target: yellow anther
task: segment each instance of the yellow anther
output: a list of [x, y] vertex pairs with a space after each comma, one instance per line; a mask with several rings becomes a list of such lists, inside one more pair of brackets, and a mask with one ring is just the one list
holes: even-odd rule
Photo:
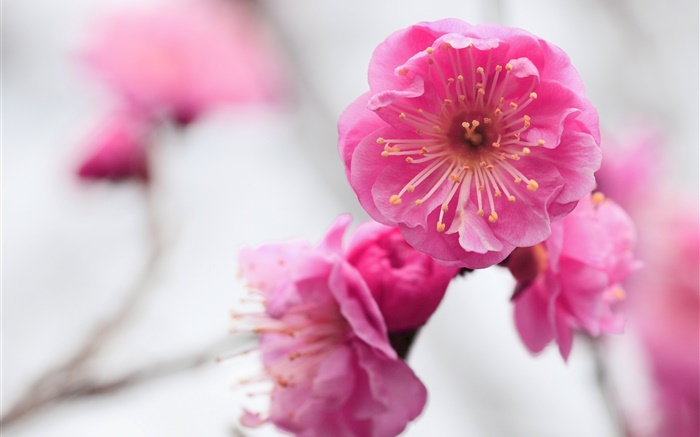
[[510, 102], [509, 106], [514, 109], [518, 107], [517, 103], [513, 102]]
[[498, 220], [498, 213], [497, 215], [496, 211], [492, 211], [489, 217], [489, 222], [494, 223]]
[[470, 123], [465, 121], [461, 125], [463, 128], [468, 129], [470, 128]]
[[483, 88], [479, 88], [478, 90], [478, 94], [483, 96], [484, 94], [485, 96], [485, 90]]
[[402, 68], [398, 70], [398, 74], [401, 75], [405, 75], [409, 72], [409, 68], [407, 67], [402, 67]]
[[421, 155], [428, 153], [430, 151], [426, 148], [428, 147], [422, 147], [420, 151], [417, 153]]
[[460, 95], [459, 94], [458, 99], [460, 102], [464, 102], [466, 98], [466, 96], [464, 95]]
[[524, 147], [522, 151], [525, 156], [526, 154], [526, 156], [530, 154], [531, 152], [531, 151], [528, 147]]
[[529, 115], [525, 115], [524, 114], [523, 119], [525, 122], [529, 122], [531, 121], [531, 117]]
[[492, 171], [494, 168], [494, 166], [490, 164], [486, 166], [486, 170]]
[[544, 146], [545, 142], [545, 141], [541, 139], [537, 141], [537, 145], [540, 146]]
[[527, 189], [532, 192], [534, 192], [539, 188], [539, 184], [533, 179], [530, 179], [527, 185]]
[[436, 227], [437, 232], [443, 232], [445, 229], [445, 224], [440, 221], [438, 221]]
[[478, 74], [482, 74], [484, 71], [485, 70], [481, 67], [478, 67], [476, 70], [476, 71]]
[[596, 205], [598, 205], [602, 204], [605, 200], [605, 195], [601, 192], [597, 192], [593, 193], [591, 197], [592, 202]]
[[405, 113], [402, 112], [397, 116], [401, 119], [405, 119], [406, 117]]
[[483, 83], [479, 82], [478, 81], [475, 85], [477, 89], [483, 89], [484, 87]]
[[441, 46], [442, 49], [444, 50], [448, 50], [452, 47], [450, 43], [443, 43]]
[[434, 51], [432, 47], [428, 47], [426, 50], [426, 51], [428, 54], [432, 54], [433, 52]]
[[520, 159], [520, 157], [518, 155], [514, 154], [512, 154], [511, 157], [513, 160], [517, 160], [516, 161]]
[[443, 204], [441, 207], [441, 209], [443, 212], [447, 212], [448, 210], [448, 206], [447, 204]]
[[494, 193], [494, 196], [498, 198], [502, 196], [502, 192], [498, 190], [497, 189]]
[[496, 108], [494, 112], [494, 115], [501, 115], [502, 113], [503, 112], [499, 109], [501, 108]]
[[413, 162], [413, 158], [411, 157], [406, 157], [405, 161], [408, 163], [412, 163]]
[[464, 169], [462, 170], [469, 171], [470, 169], [470, 167], [466, 165], [465, 164], [462, 168]]
[[497, 65], [495, 68], [495, 71], [499, 71], [498, 72], [502, 71], [502, 67], [501, 65]]
[[446, 80], [450, 83], [454, 83], [455, 79], [450, 77], [451, 78], [449, 78]]
[[538, 97], [537, 94], [538, 93], [532, 92], [531, 92], [529, 96], [532, 99], [536, 99]]
[[458, 81], [463, 82], [464, 78], [462, 75], [458, 75], [457, 78]]
[[435, 133], [440, 133], [441, 131], [441, 130], [440, 126], [436, 125], [435, 126], [434, 124], [433, 129]]
[[458, 176], [454, 174], [450, 174], [449, 178], [454, 182], [458, 183], [462, 181], [462, 179]]
[[424, 110], [419, 108], [417, 111], [418, 113], [422, 115], [424, 114]]
[[473, 120], [471, 124], [472, 124], [473, 127], [478, 127], [480, 124], [478, 120]]
[[511, 195], [508, 196], [508, 201], [511, 202], [515, 202], [516, 199], [515, 196]]
[[454, 102], [450, 99], [446, 99], [448, 98], [444, 99], [444, 103], [446, 104], [450, 104]]
[[481, 217], [485, 216], [484, 215], [484, 211], [481, 209], [480, 208], [477, 212], [477, 215]]
[[514, 180], [514, 183], [519, 184], [522, 182], [522, 179], [518, 177], [517, 176]]
[[415, 186], [409, 184], [409, 185], [406, 186], [406, 190], [409, 192], [414, 192], [415, 188]]
[[506, 155], [505, 153], [501, 153], [499, 156], [500, 159], [504, 160], [506, 159]]
[[626, 294], [623, 288], [619, 287], [617, 287], [612, 291], [612, 295], [615, 299], [620, 300], [622, 300], [626, 298]]
[[496, 148], [500, 148], [500, 143], [496, 142], [494, 142], [490, 145], [492, 145], [492, 147]]
[[479, 191], [484, 191], [485, 188], [484, 185], [479, 185], [478, 188]]
[[505, 67], [507, 71], [511, 71], [513, 67], [512, 66], [512, 65], [508, 63], [508, 64], [505, 65]]
[[392, 205], [397, 206], [401, 204], [402, 203], [402, 199], [397, 195], [392, 195], [389, 200]]
[[389, 156], [389, 152], [385, 150], [381, 152], [381, 156], [385, 158]]
[[417, 199], [415, 202], [416, 205], [419, 206], [423, 203], [423, 200], [421, 199]]
[[385, 142], [385, 141], [382, 137], [378, 137], [380, 138], [377, 138], [376, 142], [378, 143], [376, 144], [384, 144]]
[[490, 124], [492, 121], [492, 119], [487, 117], [484, 117], [483, 120], [484, 124]]

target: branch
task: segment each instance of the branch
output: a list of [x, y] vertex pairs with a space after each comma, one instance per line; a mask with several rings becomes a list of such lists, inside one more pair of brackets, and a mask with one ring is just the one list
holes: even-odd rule
[[0, 424], [3, 428], [34, 414], [51, 404], [72, 396], [81, 396], [92, 385], [86, 383], [86, 363], [98, 353], [99, 349], [113, 337], [148, 290], [162, 259], [163, 245], [157, 219], [151, 185], [145, 184], [144, 190], [146, 209], [146, 218], [150, 244], [149, 254], [144, 267], [116, 312], [106, 320], [96, 326], [80, 348], [62, 364], [47, 371], [31, 384], [28, 388], [0, 419]]

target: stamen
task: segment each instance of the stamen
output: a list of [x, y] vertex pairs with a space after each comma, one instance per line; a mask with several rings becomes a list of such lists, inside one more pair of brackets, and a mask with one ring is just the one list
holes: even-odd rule
[[591, 197], [592, 202], [596, 205], [598, 205], [602, 204], [605, 200], [605, 195], [601, 192], [597, 192], [593, 193]]

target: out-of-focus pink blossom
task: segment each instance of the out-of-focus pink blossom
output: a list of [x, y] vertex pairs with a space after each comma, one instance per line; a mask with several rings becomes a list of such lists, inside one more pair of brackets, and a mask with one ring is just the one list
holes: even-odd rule
[[368, 285], [382, 313], [389, 332], [400, 332], [416, 329], [426, 323], [441, 301], [451, 279], [457, 275], [460, 269], [444, 267], [436, 263], [430, 256], [418, 251], [409, 245], [397, 228], [388, 227], [375, 222], [366, 222], [354, 232], [348, 248], [347, 259], [360, 273]]
[[453, 18], [430, 23], [424, 22], [393, 33], [375, 50], [369, 66], [369, 90], [348, 107], [339, 120], [339, 148], [350, 184], [370, 217], [384, 224], [399, 227], [409, 243], [449, 266], [480, 268], [502, 261], [516, 246], [525, 247], [540, 243], [550, 235], [550, 222], [564, 217], [594, 186], [593, 174], [600, 166], [598, 114], [585, 96], [582, 80], [562, 50], [523, 30], [488, 24], [473, 26]]
[[331, 228], [323, 241], [315, 248], [303, 243], [270, 244], [241, 252], [240, 261], [243, 275], [251, 287], [261, 293], [265, 304], [265, 312], [253, 314], [233, 314], [238, 330], [248, 329], [261, 334], [260, 349], [267, 378], [273, 382], [269, 414], [264, 415], [246, 411], [241, 419], [245, 425], [254, 426], [266, 422], [299, 436], [365, 436], [388, 437], [398, 435], [410, 420], [418, 416], [426, 402], [426, 390], [407, 365], [399, 359], [389, 343], [385, 324], [378, 307], [360, 273], [345, 260], [342, 244], [343, 234], [349, 222], [349, 217], [341, 217]]
[[552, 224], [552, 235], [544, 242], [533, 247], [516, 249], [508, 261], [508, 266], [518, 281], [518, 286], [514, 299], [516, 328], [527, 348], [533, 353], [540, 352], [550, 341], [555, 340], [563, 357], [567, 359], [572, 345], [572, 333], [574, 329], [582, 330], [594, 336], [604, 333], [620, 333], [623, 328], [623, 317], [614, 311], [615, 304], [626, 296], [620, 284], [637, 265], [632, 252], [636, 241], [635, 229], [628, 215], [615, 203], [597, 193], [583, 199], [572, 213], [562, 220]]
[[654, 436], [694, 437], [700, 435], [700, 238], [698, 211], [695, 200], [678, 198], [671, 195], [659, 195], [650, 197], [650, 204], [656, 206], [672, 199], [676, 207], [672, 210], [655, 207], [646, 210], [644, 216], [639, 218], [640, 234], [644, 244], [640, 253], [645, 267], [637, 274], [633, 275], [627, 287], [634, 290], [629, 307], [630, 323], [640, 335], [651, 368], [658, 401], [654, 411], [659, 413], [659, 428], [654, 432]]
[[130, 103], [159, 114], [169, 116], [182, 123], [188, 123], [205, 111], [227, 104], [265, 100], [279, 96], [282, 84], [275, 54], [266, 40], [263, 27], [245, 3], [240, 1], [220, 2], [212, 0], [167, 4], [148, 11], [131, 11], [109, 17], [101, 22], [84, 54], [84, 60], [97, 77]]
[[660, 173], [660, 153], [664, 145], [663, 136], [660, 129], [651, 123], [639, 123], [621, 128], [615, 136], [603, 135], [602, 148], [604, 158], [600, 168], [595, 175], [598, 189], [608, 197], [614, 200], [632, 214], [632, 210], [638, 207], [645, 208], [648, 204], [649, 193], [658, 188], [658, 177]]
[[89, 141], [89, 147], [77, 170], [78, 176], [84, 179], [104, 179], [116, 181], [131, 179], [135, 179], [147, 182], [149, 178], [149, 168], [147, 154], [148, 141], [153, 129], [152, 122], [142, 113], [129, 110], [124, 110], [109, 115], [93, 134]]

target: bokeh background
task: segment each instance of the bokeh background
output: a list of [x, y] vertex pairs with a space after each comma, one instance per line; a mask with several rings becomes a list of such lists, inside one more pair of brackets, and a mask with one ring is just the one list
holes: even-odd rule
[[[275, 429], [240, 430], [236, 424], [243, 396], [230, 388], [242, 364], [234, 359], [217, 364], [213, 358], [237, 349], [246, 339], [228, 338], [228, 311], [237, 305], [242, 286], [235, 275], [239, 247], [297, 236], [316, 241], [337, 215], [350, 211], [358, 222], [366, 218], [348, 184], [336, 148], [336, 122], [343, 109], [367, 88], [366, 71], [372, 51], [391, 32], [419, 21], [456, 17], [472, 23], [493, 22], [523, 28], [565, 49], [585, 81], [588, 96], [599, 110], [603, 133], [616, 136], [630, 126], [655, 125], [663, 132], [657, 182], [687, 197], [650, 207], [672, 209], [685, 202], [693, 209], [698, 196], [698, 2], [691, 0], [656, 1], [646, 0], [479, 0], [412, 2], [389, 0], [256, 0], [255, 8], [280, 56], [280, 103], [273, 105], [239, 105], [209, 113], [184, 130], [172, 127], [161, 130], [154, 149], [152, 186], [147, 198], [138, 184], [84, 183], [74, 176], [90, 129], [113, 104], [113, 96], [86, 72], [78, 53], [88, 45], [97, 19], [122, 10], [169, 6], [167, 0], [3, 1], [2, 46], [3, 89], [2, 98], [2, 412], [7, 412], [35, 379], [79, 350], [96, 326], [119, 310], [141, 277], [143, 290], [115, 333], [89, 362], [88, 374], [107, 381], [146, 367], [148, 375], [117, 390], [68, 400], [41, 410], [2, 430], [6, 436], [274, 436]], [[453, 282], [441, 307], [421, 333], [411, 353], [410, 364], [429, 389], [429, 402], [422, 416], [406, 430], [405, 436], [582, 436], [619, 436], [624, 426], [601, 394], [592, 344], [579, 339], [567, 364], [552, 346], [536, 357], [529, 355], [515, 333], [509, 297], [514, 284], [507, 271], [489, 268]], [[607, 361], [614, 396], [632, 414], [644, 412], [652, 391], [636, 343], [622, 337]], [[160, 239], [155, 262], [149, 231], [154, 222]]]

